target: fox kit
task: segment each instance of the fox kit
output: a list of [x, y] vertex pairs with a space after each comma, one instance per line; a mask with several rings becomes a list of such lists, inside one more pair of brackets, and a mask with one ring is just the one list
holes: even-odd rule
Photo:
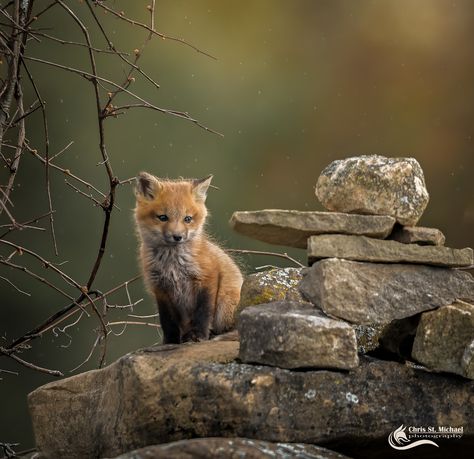
[[146, 285], [156, 298], [165, 343], [177, 343], [209, 339], [210, 333], [219, 334], [231, 329], [234, 324], [234, 311], [239, 301], [242, 278], [240, 270], [230, 257], [219, 247], [208, 239], [203, 230], [207, 213], [205, 202], [212, 176], [199, 180], [192, 179], [175, 181], [164, 179], [143, 172], [137, 177], [135, 217], [140, 241], [140, 258]]

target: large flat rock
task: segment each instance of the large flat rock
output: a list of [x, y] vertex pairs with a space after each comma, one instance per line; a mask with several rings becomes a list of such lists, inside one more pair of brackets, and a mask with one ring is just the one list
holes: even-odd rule
[[390, 234], [395, 222], [394, 217], [349, 214], [345, 213], [289, 210], [276, 210], [271, 209], [256, 211], [235, 211], [230, 220], [230, 225], [238, 232], [247, 236], [268, 243], [306, 249], [308, 237], [319, 234], [327, 234], [336, 233], [345, 234], [364, 235], [376, 238], [385, 238]]
[[[29, 402], [37, 447], [47, 458], [75, 458], [112, 457], [141, 447], [186, 439], [218, 436], [256, 438], [263, 441], [301, 443], [324, 445], [330, 443], [330, 448], [351, 456], [354, 451], [360, 457], [368, 457], [367, 452], [374, 444], [381, 448], [377, 457], [400, 457], [400, 452], [391, 449], [387, 442], [388, 435], [402, 424], [410, 426], [464, 426], [463, 451], [467, 454], [473, 446], [472, 409], [474, 402], [474, 382], [413, 369], [398, 363], [362, 358], [359, 367], [349, 372], [329, 371], [291, 371], [273, 367], [242, 364], [233, 361], [238, 355], [238, 342], [210, 341], [209, 342], [157, 347], [127, 355], [105, 369], [92, 371], [43, 386], [30, 394]], [[430, 448], [431, 457], [435, 458], [439, 448]], [[448, 451], [453, 453], [456, 442]]]
[[445, 245], [445, 237], [441, 230], [435, 228], [412, 226], [398, 226], [398, 224], [389, 237], [391, 239], [407, 244], [432, 245]]
[[419, 265], [372, 263], [366, 263], [333, 258], [319, 261], [310, 268], [303, 271], [303, 279], [300, 285], [300, 289], [306, 299], [319, 307], [328, 315], [341, 318], [354, 323], [365, 324], [387, 324], [393, 320], [407, 317], [451, 303], [456, 299], [474, 300], [474, 278], [468, 272], [452, 269]]
[[391, 240], [380, 240], [361, 236], [339, 235], [320, 235], [310, 237], [308, 241], [308, 256], [309, 264], [324, 258], [342, 258], [357, 261], [392, 263], [410, 263], [450, 267], [462, 267], [474, 265], [472, 248], [456, 249], [440, 246], [423, 246], [415, 244], [406, 244]]
[[349, 459], [348, 457], [325, 448], [307, 444], [277, 443], [241, 438], [217, 438], [204, 438], [179, 441], [161, 445], [153, 445], [126, 453], [117, 457], [116, 459], [227, 459], [231, 458], [252, 459], [288, 459], [292, 458], [305, 459]]
[[[249, 306], [253, 306], [264, 305], [269, 303], [282, 301], [311, 304], [304, 299], [300, 291], [299, 286], [302, 279], [302, 268], [275, 268], [266, 271], [250, 274], [245, 277], [242, 285], [240, 302], [235, 312], [237, 322], [242, 311]], [[352, 324], [352, 327], [356, 333], [358, 352], [362, 353], [366, 353], [375, 349], [379, 346], [379, 338], [385, 327], [376, 324], [366, 325], [360, 325]]]
[[474, 380], [474, 305], [459, 300], [450, 305], [442, 307], [434, 311], [423, 313], [417, 329], [412, 351], [412, 356], [421, 363], [431, 369], [438, 371], [452, 372]]
[[241, 361], [248, 363], [257, 363], [291, 369], [302, 368], [351, 369], [358, 365], [357, 344], [355, 331], [347, 322], [331, 319], [321, 313], [311, 304], [303, 304], [292, 302], [277, 302], [253, 307], [246, 308], [239, 317], [238, 328], [240, 336], [240, 348], [239, 357]]
[[363, 155], [334, 161], [322, 171], [315, 188], [316, 195], [325, 208], [331, 211], [379, 215], [390, 215], [396, 218], [400, 224], [414, 226], [420, 218], [429, 201], [429, 196], [427, 191], [421, 166], [414, 158], [389, 158], [378, 155]]

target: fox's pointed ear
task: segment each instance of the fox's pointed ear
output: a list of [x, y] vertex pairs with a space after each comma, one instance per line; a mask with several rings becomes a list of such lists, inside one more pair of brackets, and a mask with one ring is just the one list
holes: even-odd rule
[[196, 199], [197, 200], [204, 202], [206, 200], [208, 188], [209, 188], [213, 175], [210, 175], [202, 179], [197, 179], [193, 180], [193, 192]]
[[153, 199], [156, 195], [159, 188], [159, 180], [152, 175], [146, 172], [141, 172], [136, 179], [136, 188], [135, 190], [137, 197], [141, 196], [147, 199]]

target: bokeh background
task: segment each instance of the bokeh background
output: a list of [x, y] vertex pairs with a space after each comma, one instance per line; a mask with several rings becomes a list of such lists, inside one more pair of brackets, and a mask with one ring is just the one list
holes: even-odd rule
[[[205, 132], [188, 122], [141, 109], [107, 121], [107, 144], [114, 171], [122, 180], [144, 170], [166, 177], [201, 177], [213, 172], [216, 189], [211, 192], [207, 202], [212, 214], [209, 231], [227, 247], [280, 251], [287, 250], [256, 242], [232, 233], [227, 223], [232, 211], [274, 208], [323, 210], [314, 195], [314, 186], [321, 170], [333, 160], [364, 153], [415, 157], [423, 167], [431, 200], [420, 224], [442, 228], [451, 247], [473, 246], [474, 212], [474, 54], [474, 3], [469, 0], [395, 0], [391, 1], [361, 0], [242, 0], [238, 2], [162, 0], [157, 2], [156, 28], [162, 32], [182, 37], [217, 57], [216, 61], [170, 40], [152, 39], [140, 61], [142, 68], [162, 85], [158, 91], [137, 75], [132, 90], [160, 106], [189, 112], [206, 125], [224, 134], [224, 138]], [[48, 107], [52, 155], [71, 141], [75, 142], [57, 162], [105, 190], [107, 182], [99, 157], [95, 106], [90, 84], [77, 76], [33, 63], [29, 64]], [[54, 258], [49, 234], [24, 230], [9, 238], [63, 264], [61, 269], [85, 283], [98, 248], [103, 212], [65, 185], [63, 175], [52, 173], [52, 190], [60, 255]], [[0, 273], [32, 295], [27, 297], [0, 280], [0, 340], [5, 343], [31, 328], [65, 304], [63, 299], [31, 278], [0, 267]], [[53, 379], [0, 358], [0, 368], [18, 371], [18, 376], [0, 373], [0, 442], [21, 442], [20, 450], [34, 445], [26, 400], [27, 392]], [[130, 184], [118, 189], [118, 211], [114, 212], [107, 254], [95, 286], [103, 291], [137, 274], [136, 247], [132, 215], [134, 200]], [[64, 371], [66, 375], [86, 358], [95, 339], [97, 325], [91, 317], [68, 330], [73, 342], [65, 334], [45, 334], [24, 356], [31, 361]], [[34, 158], [24, 157], [13, 197], [19, 222], [47, 211], [43, 169]], [[27, 54], [81, 68], [88, 68], [85, 49], [67, 47], [44, 39], [39, 43], [30, 41]], [[129, 327], [122, 336], [109, 339], [108, 363], [127, 352], [159, 341], [157, 331], [150, 327]], [[96, 10], [118, 49], [133, 53], [142, 43], [147, 33]], [[71, 19], [57, 9], [40, 21], [50, 34], [68, 40], [83, 40]], [[113, 1], [110, 6], [144, 22], [148, 19], [147, 2]], [[121, 82], [125, 70], [118, 59], [101, 55], [98, 59], [101, 74]], [[144, 300], [134, 308], [136, 314], [153, 314], [154, 305], [139, 281], [130, 287], [131, 297]], [[27, 127], [29, 140], [41, 150], [42, 132], [40, 113], [28, 119]], [[288, 265], [284, 260], [249, 256], [240, 259], [248, 272], [263, 264]], [[89, 18], [84, 3], [69, 1], [91, 28], [91, 35], [98, 46], [106, 47]], [[78, 372], [97, 366], [96, 354]], [[23, 257], [21, 261], [43, 274], [42, 268]], [[304, 251], [290, 250], [290, 254], [304, 262]], [[123, 292], [116, 297], [118, 304], [128, 302]], [[47, 2], [37, 1], [38, 10]]]

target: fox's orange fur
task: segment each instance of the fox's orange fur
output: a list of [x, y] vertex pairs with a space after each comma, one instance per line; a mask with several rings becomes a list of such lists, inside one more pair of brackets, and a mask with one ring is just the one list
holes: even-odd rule
[[242, 282], [242, 276], [238, 267], [228, 255], [217, 245], [209, 240], [203, 230], [207, 214], [205, 203], [207, 191], [213, 176], [200, 180], [179, 180], [175, 181], [158, 178], [144, 172], [137, 177], [135, 216], [140, 243], [140, 259], [146, 284], [157, 300], [165, 344], [208, 339], [210, 333], [217, 334], [222, 333], [232, 328], [234, 324], [234, 311], [239, 301]]

